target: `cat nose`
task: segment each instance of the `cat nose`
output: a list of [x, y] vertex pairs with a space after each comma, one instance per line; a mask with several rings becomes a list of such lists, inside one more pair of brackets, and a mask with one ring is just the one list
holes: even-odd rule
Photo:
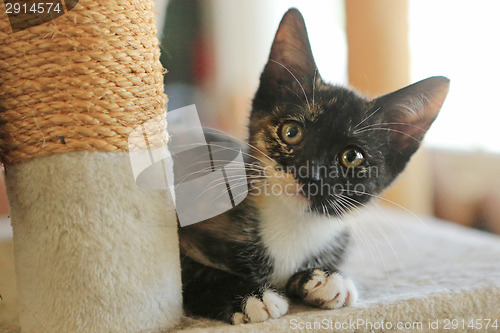
[[312, 170], [313, 172], [312, 171], [312, 176], [311, 178], [315, 181], [320, 181], [322, 177], [321, 176], [321, 172], [319, 168], [316, 168], [316, 170]]
[[299, 179], [300, 183], [307, 186], [310, 185], [318, 185], [322, 183], [323, 177], [320, 170], [316, 170], [312, 171], [306, 175], [302, 175]]
[[324, 192], [324, 183], [320, 178], [319, 180], [313, 179], [316, 177], [309, 177], [304, 179], [303, 178], [300, 182], [303, 186], [301, 187], [301, 191], [304, 196], [309, 199], [312, 199], [319, 196], [322, 196]]
[[306, 186], [310, 184], [314, 186], [314, 184], [319, 185], [324, 182], [324, 181], [328, 176], [328, 167], [321, 161], [314, 159], [314, 162], [310, 162], [305, 163], [298, 167], [296, 169], [295, 177], [297, 181]]
[[313, 183], [322, 181], [325, 177], [327, 173], [325, 166], [324, 166], [320, 164], [316, 163], [312, 165], [310, 164], [306, 164], [305, 166], [301, 167], [298, 168], [298, 172], [296, 174], [296, 178], [302, 182], [303, 183], [311, 182]]
[[308, 178], [313, 181], [316, 182], [323, 180], [323, 179], [326, 175], [327, 171], [327, 167], [322, 163], [317, 162], [311, 166], [311, 168], [308, 173]]

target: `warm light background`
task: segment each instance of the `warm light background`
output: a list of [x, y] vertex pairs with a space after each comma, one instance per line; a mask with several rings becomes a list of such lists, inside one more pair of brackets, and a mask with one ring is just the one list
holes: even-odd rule
[[[205, 125], [219, 128], [242, 138], [246, 135], [246, 123], [252, 97], [257, 87], [259, 77], [268, 56], [271, 43], [282, 15], [290, 7], [296, 7], [303, 13], [308, 28], [314, 55], [323, 78], [335, 83], [352, 86], [368, 96], [375, 96], [392, 91], [429, 76], [444, 75], [451, 79], [451, 91], [439, 117], [426, 138], [423, 149], [413, 159], [408, 169], [386, 194], [386, 200], [417, 213], [430, 214], [462, 224], [500, 233], [500, 115], [500, 104], [496, 101], [500, 71], [500, 50], [497, 46], [500, 32], [500, 5], [497, 1], [421, 0], [237, 0], [157, 0], [157, 9], [160, 25], [165, 21], [162, 37], [162, 61], [169, 72], [166, 79], [170, 110], [195, 103]], [[0, 189], [0, 215], [8, 215], [2, 183]]]

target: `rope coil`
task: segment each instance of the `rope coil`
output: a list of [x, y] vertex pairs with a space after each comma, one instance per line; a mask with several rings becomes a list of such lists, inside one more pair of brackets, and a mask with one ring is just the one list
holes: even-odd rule
[[[165, 115], [166, 96], [163, 91], [163, 69], [159, 61], [159, 51], [152, 3], [135, 0], [115, 1], [81, 0], [78, 5], [66, 14], [44, 24], [13, 33], [4, 10], [0, 14], [0, 161], [7, 165], [22, 162], [32, 158], [77, 151], [96, 151], [111, 152], [128, 151], [128, 136], [134, 128], [159, 115]], [[165, 144], [167, 139], [164, 132], [156, 134], [157, 142], [148, 142], [156, 146]]]

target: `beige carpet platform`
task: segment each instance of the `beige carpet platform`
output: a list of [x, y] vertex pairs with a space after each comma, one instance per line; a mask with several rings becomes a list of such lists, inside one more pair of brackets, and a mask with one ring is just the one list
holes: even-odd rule
[[[500, 237], [474, 230], [467, 229], [430, 218], [419, 218], [411, 214], [372, 208], [359, 216], [352, 224], [355, 237], [348, 259], [344, 266], [344, 272], [356, 281], [361, 294], [358, 304], [350, 308], [329, 311], [319, 310], [296, 304], [292, 305], [290, 313], [282, 318], [263, 323], [232, 326], [220, 322], [186, 317], [175, 331], [192, 332], [325, 332], [329, 331], [352, 332], [383, 332], [394, 331], [417, 332], [500, 332], [500, 328], [494, 328], [495, 319], [500, 326]], [[9, 238], [9, 231], [5, 223], [0, 223], [0, 231], [3, 235], [0, 246], [0, 332], [17, 332], [16, 321], [18, 309], [12, 256], [12, 244]]]

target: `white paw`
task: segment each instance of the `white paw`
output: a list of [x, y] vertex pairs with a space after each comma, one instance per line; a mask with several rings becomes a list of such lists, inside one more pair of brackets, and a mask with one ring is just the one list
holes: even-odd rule
[[315, 270], [312, 279], [307, 282], [304, 286], [304, 290], [306, 294], [304, 300], [308, 303], [322, 308], [329, 309], [339, 308], [351, 305], [355, 303], [357, 299], [357, 291], [353, 283], [350, 279], [344, 277], [337, 273], [335, 273], [329, 276], [324, 272], [320, 270]]
[[254, 296], [249, 296], [245, 301], [243, 307], [243, 312], [238, 312], [232, 315], [232, 323], [236, 325], [244, 323], [256, 323], [265, 321], [269, 319], [279, 318], [288, 312], [288, 302], [286, 298], [277, 293], [270, 290], [264, 292], [261, 300]]

